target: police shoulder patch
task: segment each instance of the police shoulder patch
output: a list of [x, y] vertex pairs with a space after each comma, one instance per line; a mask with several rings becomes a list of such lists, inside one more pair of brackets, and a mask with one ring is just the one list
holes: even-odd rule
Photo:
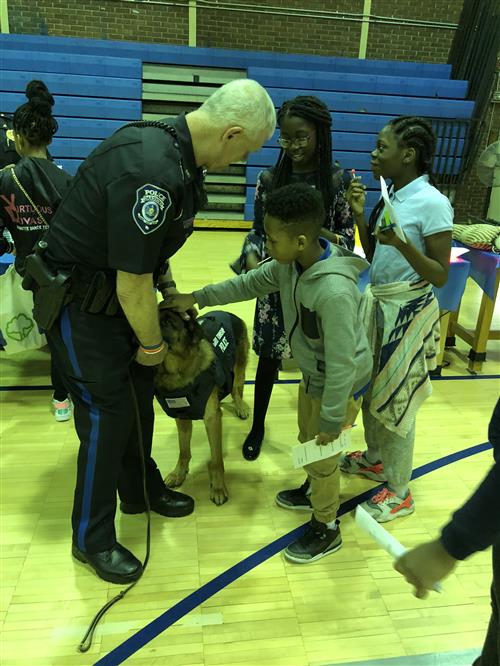
[[152, 233], [161, 227], [165, 220], [167, 212], [172, 204], [170, 193], [166, 190], [156, 185], [148, 184], [144, 185], [136, 190], [136, 200], [132, 212], [133, 219], [141, 231], [145, 235]]

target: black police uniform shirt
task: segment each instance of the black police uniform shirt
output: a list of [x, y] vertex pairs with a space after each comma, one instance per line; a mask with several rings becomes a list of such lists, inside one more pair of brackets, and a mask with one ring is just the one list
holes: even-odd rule
[[205, 336], [213, 346], [215, 353], [215, 357], [210, 367], [198, 375], [194, 381], [187, 386], [172, 390], [156, 387], [155, 392], [158, 402], [167, 415], [174, 418], [194, 420], [203, 419], [207, 402], [215, 386], [218, 386], [219, 401], [231, 393], [234, 380], [234, 368], [236, 352], [236, 337], [234, 329], [235, 317], [229, 313], [220, 311], [213, 311], [197, 319], [201, 325]]
[[155, 273], [183, 244], [192, 231], [194, 217], [197, 211], [196, 190], [202, 179], [201, 169], [197, 168], [186, 118], [182, 115], [167, 123], [175, 128], [178, 142], [165, 130], [155, 127], [126, 127], [117, 131], [94, 150], [80, 167], [48, 233], [46, 258], [53, 268], [70, 268], [76, 265], [89, 275], [101, 270], [111, 273], [118, 270], [135, 274]]
[[2, 233], [5, 228], [9, 231], [13, 239], [16, 251], [15, 266], [17, 271], [21, 273], [27, 255], [33, 250], [33, 246], [47, 230], [64, 195], [68, 188], [71, 181], [71, 175], [61, 169], [54, 163], [47, 159], [31, 157], [23, 157], [14, 167], [14, 172], [22, 186], [42, 215], [45, 222], [41, 220], [32, 204], [16, 183], [12, 174], [12, 167], [5, 167], [0, 172], [0, 226]]

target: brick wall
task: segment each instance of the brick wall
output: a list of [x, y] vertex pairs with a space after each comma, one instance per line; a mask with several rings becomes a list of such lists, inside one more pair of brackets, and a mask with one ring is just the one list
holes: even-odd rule
[[[388, 23], [376, 22], [370, 24], [367, 52], [367, 58], [406, 60], [412, 60], [435, 63], [442, 63], [447, 62], [449, 50], [452, 42], [455, 30], [446, 28], [405, 25], [392, 25]], [[373, 0], [371, 14], [380, 17], [397, 17], [403, 21], [413, 19], [443, 23], [458, 23], [464, 0], [400, 0], [396, 3], [392, 0]]]
[[[338, 0], [334, 3], [328, 0], [275, 0], [267, 5], [283, 9], [281, 13], [262, 12], [258, 10], [266, 5], [265, 0], [250, 0], [244, 4], [258, 5], [255, 12], [244, 12], [216, 9], [198, 8], [198, 29], [197, 39], [200, 46], [227, 48], [252, 49], [320, 55], [338, 55], [348, 57], [358, 57], [361, 21], [342, 20], [343, 13], [362, 13], [363, 0]], [[301, 9], [312, 14], [306, 18], [285, 13], [291, 9]], [[330, 12], [330, 18], [314, 18], [314, 11]], [[332, 10], [339, 13], [336, 19]]]
[[[197, 7], [197, 39], [200, 46], [357, 57], [361, 27], [360, 21], [348, 20], [348, 14], [361, 14], [364, 0], [274, 0], [271, 4], [263, 0], [246, 0], [246, 5], [256, 5], [256, 12], [230, 11], [222, 7], [231, 0], [220, 0], [218, 9]], [[42, 34], [180, 44], [188, 44], [188, 7], [110, 0], [8, 0], [10, 28], [13, 33]], [[431, 27], [395, 25], [384, 23], [370, 23], [367, 56], [371, 58], [416, 60], [428, 62], [446, 62], [454, 30]], [[400, 0], [396, 4], [391, 0], [372, 0], [372, 14], [379, 16], [457, 23], [463, 0]], [[308, 17], [299, 17], [286, 14], [291, 9], [300, 9], [312, 15]], [[266, 13], [260, 10], [271, 7], [278, 7], [280, 13]], [[313, 17], [314, 11], [323, 11], [328, 18]]]
[[188, 11], [186, 7], [149, 4], [118, 2], [110, 0], [8, 0], [10, 31], [14, 33], [35, 34], [46, 34], [58, 36], [149, 42], [161, 42], [175, 44], [188, 44]]

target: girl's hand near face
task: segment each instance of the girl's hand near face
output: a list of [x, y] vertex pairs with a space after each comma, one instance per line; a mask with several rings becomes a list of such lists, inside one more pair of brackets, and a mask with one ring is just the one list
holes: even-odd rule
[[366, 186], [358, 179], [356, 179], [351, 181], [346, 193], [346, 199], [355, 216], [360, 216], [363, 214], [366, 200]]

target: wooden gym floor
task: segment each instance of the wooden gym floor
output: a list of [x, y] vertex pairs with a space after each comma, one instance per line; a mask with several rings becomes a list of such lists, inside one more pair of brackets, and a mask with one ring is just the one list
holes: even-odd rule
[[[229, 403], [224, 410], [225, 462], [230, 501], [220, 508], [209, 503], [207, 465], [209, 450], [202, 422], [194, 423], [192, 469], [182, 489], [197, 500], [194, 515], [174, 521], [152, 515], [152, 555], [147, 571], [134, 590], [110, 610], [98, 628], [91, 651], [82, 655], [75, 650], [94, 613], [122, 588], [104, 582], [70, 558], [70, 517], [78, 442], [71, 423], [55, 423], [49, 408], [51, 393], [47, 390], [1, 391], [1, 583], [2, 645], [0, 658], [3, 666], [92, 664], [212, 578], [307, 520], [309, 514], [282, 510], [273, 503], [276, 491], [302, 483], [303, 474], [292, 469], [289, 450], [296, 437], [295, 412], [297, 384], [286, 383], [275, 386], [267, 422], [267, 436], [260, 459], [250, 464], [242, 458], [240, 448], [249, 424], [236, 419]], [[393, 571], [390, 559], [354, 527], [351, 514], [342, 518], [343, 549], [309, 566], [288, 564], [279, 553], [206, 600], [127, 660], [131, 664], [182, 666], [319, 666], [481, 647], [489, 616], [490, 552], [481, 553], [464, 562], [444, 584], [444, 592], [416, 601], [404, 580]], [[434, 381], [434, 394], [423, 407], [418, 418], [415, 467], [487, 440], [487, 424], [499, 390], [498, 378]], [[411, 484], [417, 508], [414, 515], [388, 524], [388, 529], [408, 547], [435, 536], [452, 511], [465, 500], [492, 463], [489, 450], [429, 473]], [[227, 264], [237, 256], [243, 236], [240, 232], [196, 232], [172, 262], [179, 288], [188, 290], [231, 276]], [[47, 352], [39, 351], [11, 357], [1, 356], [1, 387], [48, 385]], [[175, 423], [157, 410], [154, 455], [164, 475], [174, 464], [177, 454]], [[145, 550], [145, 517], [117, 515], [118, 539], [141, 558]], [[457, 350], [444, 356], [451, 364], [442, 373], [447, 378], [467, 375], [466, 346], [459, 343]], [[342, 479], [342, 501], [375, 486], [368, 480]], [[500, 342], [491, 342], [483, 374], [499, 374]], [[462, 310], [471, 323], [481, 292], [469, 283]], [[253, 301], [228, 307], [243, 318], [252, 329]], [[362, 448], [362, 423], [353, 433], [353, 447]], [[253, 379], [257, 359], [252, 352], [246, 379]], [[252, 405], [253, 385], [246, 386], [246, 400]], [[297, 372], [281, 373], [281, 379], [297, 379]]]

